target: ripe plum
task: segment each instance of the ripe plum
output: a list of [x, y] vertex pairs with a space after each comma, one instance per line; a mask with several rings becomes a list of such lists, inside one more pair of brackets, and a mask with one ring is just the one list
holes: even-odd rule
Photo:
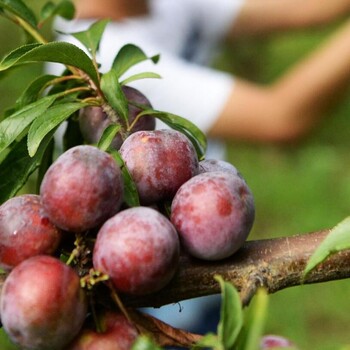
[[21, 348], [37, 350], [53, 350], [64, 349], [79, 332], [86, 317], [87, 307], [85, 295], [80, 286], [80, 279], [73, 269], [57, 259], [49, 256], [40, 255], [28, 259], [19, 264], [12, 270], [6, 279], [3, 288], [0, 301], [1, 319], [4, 329], [14, 343], [18, 344]]
[[94, 268], [108, 275], [118, 291], [125, 293], [139, 295], [155, 292], [165, 286], [173, 276], [177, 268], [179, 257], [179, 240], [175, 229], [168, 219], [157, 211], [147, 207], [133, 207], [120, 212], [105, 222], [98, 233], [93, 253], [93, 262]]
[[67, 349], [68, 350], [116, 350], [114, 349], [123, 350], [130, 350], [134, 342], [138, 336], [138, 331], [126, 318], [123, 314], [110, 311], [104, 314], [99, 321], [102, 330], [101, 334], [91, 329], [83, 329], [79, 335]]
[[[84, 140], [88, 143], [93, 144], [97, 144], [102, 135], [105, 128], [109, 126], [112, 122], [100, 106], [89, 106], [80, 110], [79, 115], [79, 124]], [[128, 119], [130, 124], [135, 120], [137, 116], [144, 109], [142, 109], [136, 105], [141, 105], [147, 108], [152, 108], [151, 104], [147, 98], [142, 93], [136, 89], [128, 86], [121, 86], [127, 100], [129, 101], [128, 106]], [[144, 115], [136, 121], [130, 132], [131, 133], [141, 130], [155, 130], [155, 118], [151, 115]], [[113, 149], [119, 149], [123, 141], [121, 135], [118, 133], [114, 138], [111, 145]]]
[[180, 237], [180, 241], [190, 254], [198, 258], [206, 260], [218, 260], [230, 256], [240, 248], [245, 241], [251, 229], [254, 219], [255, 211], [253, 197], [249, 188], [246, 183], [241, 177], [228, 172], [217, 171], [204, 173], [197, 175], [182, 185], [173, 200], [171, 208], [171, 220], [178, 232]]
[[161, 200], [167, 200], [172, 199], [179, 187], [185, 182], [198, 173], [198, 160], [196, 152], [193, 146], [188, 138], [180, 132], [173, 130], [156, 130], [154, 131], [139, 131], [129, 136], [121, 146], [120, 152], [132, 177], [135, 182], [140, 198], [141, 203], [145, 205], [149, 205]]
[[26, 259], [33, 256], [43, 254], [53, 254], [57, 248], [61, 239], [62, 234], [61, 230], [51, 223], [42, 206], [38, 195], [25, 194], [20, 196], [14, 197], [8, 200], [0, 206], [0, 267], [4, 269], [9, 270]]
[[120, 169], [112, 157], [107, 153], [102, 151], [95, 147], [86, 145], [82, 145], [71, 148], [60, 156], [49, 168], [44, 177], [40, 190], [43, 205], [51, 221], [59, 227], [65, 230], [70, 231], [81, 232], [98, 226], [110, 217], [117, 213], [120, 208], [123, 197], [123, 182]]

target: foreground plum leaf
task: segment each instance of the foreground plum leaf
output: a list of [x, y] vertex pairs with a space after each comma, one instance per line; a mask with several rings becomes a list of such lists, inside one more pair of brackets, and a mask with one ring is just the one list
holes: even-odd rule
[[243, 318], [242, 307], [240, 299], [239, 294], [235, 288], [231, 283], [225, 282], [221, 276], [216, 276], [215, 279], [219, 282], [221, 289], [221, 295], [222, 299], [221, 303], [220, 320], [218, 327], [218, 336], [219, 342], [224, 350], [229, 350], [233, 349], [238, 336], [241, 331], [243, 324]]
[[121, 126], [117, 124], [111, 124], [105, 129], [97, 145], [99, 149], [106, 151], [110, 146], [114, 138], [121, 128]]
[[[127, 126], [128, 120], [128, 103], [117, 77], [116, 72], [112, 70], [102, 75], [101, 81], [101, 88], [108, 102], [117, 114], [116, 118], [121, 117]], [[119, 120], [115, 120], [114, 121], [112, 117], [112, 121], [116, 122]]]
[[268, 297], [267, 291], [263, 288], [259, 288], [254, 298], [248, 314], [246, 327], [244, 327], [244, 332], [243, 336], [244, 340], [242, 350], [254, 350], [259, 349], [259, 345], [262, 338], [267, 315]]
[[149, 57], [137, 46], [132, 44], [127, 44], [123, 46], [117, 54], [112, 65], [112, 68], [116, 73], [119, 79], [128, 69], [137, 64], [144, 61], [150, 59], [154, 63], [158, 63], [160, 56], [156, 55]]
[[305, 269], [304, 274], [304, 278], [315, 268], [324, 261], [330, 256], [336, 253], [350, 248], [350, 217], [348, 217], [341, 222], [332, 229], [330, 231], [324, 240], [315, 251], [309, 260]]
[[10, 116], [3, 120], [0, 124], [0, 153], [11, 144], [32, 122], [46, 111], [49, 107], [55, 100], [56, 96], [49, 96], [41, 99], [37, 101], [25, 106], [21, 109], [17, 111]]
[[155, 79], [159, 79], [162, 77], [158, 74], [153, 72], [142, 72], [144, 73], [135, 74], [127, 78], [120, 83], [121, 85], [125, 85], [131, 82], [142, 79], [146, 79], [151, 78]]
[[132, 178], [122, 158], [119, 153], [119, 152], [110, 149], [109, 152], [113, 157], [121, 169], [124, 182], [124, 200], [128, 206], [132, 207], [139, 206], [140, 202], [138, 192], [135, 183]]
[[109, 21], [110, 20], [106, 19], [105, 20], [101, 20], [94, 23], [87, 29], [89, 30], [73, 33], [71, 34], [84, 45], [92, 55], [95, 55], [97, 50], [98, 50], [101, 39], [106, 26], [109, 22]]
[[54, 62], [63, 64], [68, 66], [72, 66], [80, 69], [88, 75], [94, 83], [98, 84], [98, 75], [92, 61], [86, 53], [75, 45], [65, 42], [50, 42], [46, 44], [30, 44], [22, 46], [12, 51], [4, 57], [0, 64], [0, 71], [6, 70], [14, 66], [25, 63], [42, 62]]
[[2, 203], [16, 194], [24, 185], [29, 177], [40, 165], [44, 153], [53, 136], [53, 133], [51, 133], [45, 137], [34, 157], [29, 157], [27, 149], [27, 140], [25, 137], [13, 147], [8, 155], [0, 165], [0, 177], [2, 180], [0, 184], [0, 203]]
[[87, 105], [79, 102], [72, 102], [70, 103], [64, 103], [55, 105], [48, 109], [45, 114], [43, 114], [36, 119], [31, 126], [28, 133], [28, 152], [30, 156], [34, 156], [40, 144], [46, 135], [58, 126], [75, 112], [80, 109]]

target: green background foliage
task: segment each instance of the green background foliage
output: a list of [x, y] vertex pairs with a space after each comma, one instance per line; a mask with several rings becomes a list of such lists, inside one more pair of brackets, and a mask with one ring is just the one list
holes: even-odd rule
[[[256, 220], [250, 239], [284, 236], [332, 227], [349, 215], [350, 203], [350, 183], [349, 142], [350, 89], [347, 89], [337, 105], [328, 111], [323, 123], [309, 138], [297, 144], [284, 146], [252, 144], [230, 140], [227, 144], [228, 159], [241, 171], [253, 191], [256, 202]], [[350, 321], [348, 298], [350, 291], [350, 282], [346, 280], [316, 285], [290, 288], [270, 296], [266, 332], [280, 334], [294, 340], [302, 349], [331, 350], [350, 343], [348, 328]], [[291, 34], [281, 34], [262, 39], [237, 42], [233, 46], [224, 45], [223, 50], [215, 65], [219, 68], [260, 83], [270, 83], [298, 60], [305, 56], [335, 30], [337, 25], [322, 29], [302, 31]], [[0, 75], [0, 115], [13, 104], [23, 90], [42, 71], [41, 63], [28, 66], [18, 67], [14, 71]], [[10, 50], [15, 48], [21, 40], [21, 34], [17, 27], [1, 18], [0, 23], [0, 51], [1, 57]], [[44, 1], [29, 0], [25, 1], [31, 8], [39, 9]], [[50, 34], [50, 26], [44, 28]], [[31, 191], [30, 183], [26, 190]]]

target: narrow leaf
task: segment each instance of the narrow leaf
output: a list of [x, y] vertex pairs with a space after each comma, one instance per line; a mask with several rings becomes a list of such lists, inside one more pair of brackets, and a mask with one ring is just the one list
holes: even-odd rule
[[206, 151], [207, 143], [206, 137], [204, 133], [194, 124], [188, 120], [179, 116], [169, 113], [150, 109], [144, 111], [139, 114], [140, 116], [145, 115], [152, 115], [160, 120], [172, 128], [181, 132], [188, 137], [191, 141], [196, 150], [199, 159], [203, 159]]
[[101, 39], [104, 32], [105, 28], [109, 21], [108, 19], [104, 19], [96, 22], [91, 25], [86, 31], [77, 32], [75, 33], [71, 33], [71, 35], [75, 37], [77, 39], [94, 55], [95, 55], [97, 50], [98, 50]]
[[260, 288], [257, 292], [254, 299], [249, 312], [249, 317], [247, 327], [245, 342], [243, 349], [246, 350], [254, 350], [259, 349], [259, 345], [263, 334], [265, 325], [267, 309], [268, 301], [268, 295], [266, 289]]
[[40, 92], [42, 92], [42, 90], [46, 85], [49, 82], [56, 78], [58, 76], [50, 75], [42, 75], [44, 76], [40, 76], [30, 83], [30, 85], [28, 86], [17, 100], [16, 103], [16, 109], [19, 109], [24, 107], [24, 106], [34, 102], [38, 100]]
[[124, 183], [124, 200], [127, 205], [131, 207], [138, 206], [140, 205], [139, 197], [137, 189], [135, 184], [122, 158], [118, 152], [114, 150], [110, 149], [108, 151], [113, 157], [121, 169], [123, 177]]
[[193, 348], [195, 349], [202, 348], [221, 349], [222, 347], [222, 345], [220, 341], [219, 340], [217, 335], [212, 333], [207, 333], [209, 334], [205, 334], [200, 341], [195, 344]]
[[218, 337], [220, 342], [223, 346], [223, 349], [228, 350], [233, 349], [238, 336], [242, 328], [243, 324], [243, 318], [242, 305], [240, 299], [239, 294], [235, 288], [232, 284], [224, 281], [221, 276], [215, 276], [215, 279], [220, 283], [221, 289], [221, 294], [222, 300], [221, 304], [220, 321], [218, 327]]
[[150, 338], [145, 335], [140, 335], [133, 344], [131, 350], [161, 350], [161, 348], [153, 342]]
[[71, 103], [58, 104], [54, 105], [50, 108], [43, 114], [34, 121], [29, 130], [28, 135], [28, 152], [30, 156], [34, 156], [40, 144], [45, 137], [49, 132], [57, 127], [70, 116], [75, 112], [80, 109], [86, 106], [88, 104], [77, 102], [69, 102]]
[[0, 8], [4, 9], [19, 17], [29, 24], [33, 27], [36, 27], [37, 24], [37, 20], [33, 11], [21, 0], [0, 0]]
[[29, 177], [39, 166], [43, 155], [47, 147], [53, 136], [53, 131], [43, 140], [37, 153], [32, 158], [28, 155], [27, 146], [27, 139], [24, 138], [16, 144], [4, 160], [0, 165], [0, 176], [1, 180], [0, 185], [0, 203], [2, 203], [15, 195], [24, 185]]
[[162, 77], [158, 74], [153, 72], [144, 72], [142, 73], [136, 74], [129, 77], [124, 80], [119, 84], [124, 85], [130, 84], [129, 83], [137, 80], [151, 78], [159, 79]]
[[98, 75], [92, 62], [88, 55], [82, 50], [73, 44], [66, 42], [50, 42], [46, 44], [30, 44], [22, 46], [14, 50], [4, 57], [0, 64], [0, 72], [14, 66], [20, 64], [32, 62], [54, 62], [78, 68], [85, 72], [97, 85], [98, 83]]
[[325, 239], [321, 243], [310, 258], [304, 271], [304, 278], [317, 266], [324, 261], [331, 255], [336, 253], [350, 248], [350, 217], [348, 217], [335, 226], [327, 235]]
[[118, 115], [122, 118], [127, 126], [128, 120], [128, 103], [125, 96], [123, 92], [117, 76], [115, 72], [112, 70], [102, 75], [101, 81], [101, 88], [108, 102]]
[[19, 350], [21, 349], [14, 344], [13, 344], [11, 340], [2, 327], [0, 330], [0, 346], [1, 350]]
[[121, 125], [117, 124], [112, 124], [108, 126], [107, 126], [103, 132], [103, 133], [98, 143], [98, 148], [104, 151], [108, 151], [107, 150], [110, 146], [113, 140], [116, 135], [120, 130], [121, 129]]
[[123, 46], [117, 54], [112, 65], [112, 69], [117, 73], [118, 78], [122, 76], [127, 70], [138, 63], [149, 59], [156, 63], [159, 61], [160, 56], [156, 55], [149, 58], [138, 46], [131, 44], [127, 44]]
[[0, 124], [0, 153], [13, 142], [34, 120], [44, 113], [55, 100], [56, 96], [49, 96], [41, 99], [24, 107], [10, 116], [3, 120]]
[[66, 129], [63, 136], [63, 149], [66, 150], [75, 146], [80, 145], [84, 143], [84, 141], [79, 124], [79, 121], [74, 118], [69, 118], [68, 120]]

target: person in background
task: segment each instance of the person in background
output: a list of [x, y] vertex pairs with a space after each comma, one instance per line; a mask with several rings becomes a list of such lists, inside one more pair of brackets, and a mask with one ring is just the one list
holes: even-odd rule
[[[61, 19], [55, 23], [55, 28], [62, 32], [70, 33], [86, 29], [98, 19], [111, 18], [102, 39], [98, 59], [102, 71], [108, 71], [116, 54], [123, 45], [130, 43], [137, 45], [148, 55], [161, 54], [160, 62], [155, 65], [148, 61], [135, 66], [128, 74], [154, 70], [162, 76], [162, 80], [145, 79], [130, 84], [146, 95], [155, 109], [167, 111], [189, 119], [208, 135], [209, 143], [207, 158], [225, 158], [223, 141], [231, 138], [256, 142], [290, 142], [299, 139], [315, 128], [322, 118], [326, 109], [350, 82], [350, 19], [350, 0], [148, 0], [76, 0], [76, 19], [68, 22]], [[314, 51], [269, 85], [260, 85], [210, 67], [223, 40], [234, 40], [238, 38], [267, 35], [272, 33], [321, 25], [344, 18], [342, 26]], [[207, 328], [198, 328], [198, 320], [210, 319], [216, 326], [218, 298], [200, 298], [176, 305], [167, 306], [153, 312], [158, 317], [176, 326], [196, 331], [207, 331]], [[70, 41], [79, 45], [71, 36], [57, 34], [57, 40]], [[202, 314], [211, 307], [217, 311], [209, 316]], [[206, 323], [204, 327], [213, 327]]]

